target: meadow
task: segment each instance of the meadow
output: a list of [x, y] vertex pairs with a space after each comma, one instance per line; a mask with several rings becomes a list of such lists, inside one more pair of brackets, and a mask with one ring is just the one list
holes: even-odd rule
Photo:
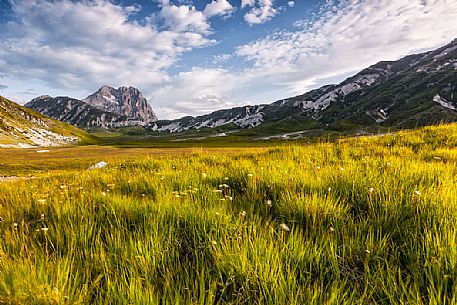
[[[82, 147], [53, 149], [40, 155], [33, 150], [0, 150], [0, 174], [17, 175], [26, 178], [0, 183], [0, 304], [432, 304], [457, 304], [457, 123], [374, 137], [364, 137], [314, 143], [286, 143], [279, 146], [210, 148], [148, 148]], [[87, 171], [88, 166], [99, 161], [108, 161], [108, 167]]]

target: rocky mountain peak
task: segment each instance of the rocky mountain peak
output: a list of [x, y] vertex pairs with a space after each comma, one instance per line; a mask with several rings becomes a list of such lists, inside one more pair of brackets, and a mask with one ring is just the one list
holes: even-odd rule
[[104, 85], [98, 91], [84, 99], [82, 101], [101, 110], [128, 117], [131, 120], [140, 122], [144, 124], [148, 124], [157, 121], [157, 117], [146, 99], [140, 91], [136, 88], [123, 86], [116, 89], [110, 86]]
[[105, 85], [94, 93], [83, 100], [80, 100], [67, 97], [51, 97], [47, 95], [41, 96], [34, 99], [25, 105], [27, 107], [61, 121], [66, 122], [78, 127], [87, 129], [100, 128], [114, 128], [136, 126], [147, 126], [157, 121], [157, 117], [146, 99], [138, 89], [133, 87], [120, 87], [117, 89], [109, 86]]
[[37, 100], [49, 99], [52, 97], [48, 95], [42, 95], [40, 96], [39, 96], [32, 100], [32, 101]]
[[105, 85], [103, 85], [97, 92], [101, 94], [102, 95], [104, 95], [109, 96], [113, 91], [117, 90], [112, 87]]

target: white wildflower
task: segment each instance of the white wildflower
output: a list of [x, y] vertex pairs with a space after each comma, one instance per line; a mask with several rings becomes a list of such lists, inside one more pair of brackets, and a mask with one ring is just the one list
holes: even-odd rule
[[290, 231], [289, 227], [284, 223], [281, 223], [280, 226], [281, 229], [285, 231]]

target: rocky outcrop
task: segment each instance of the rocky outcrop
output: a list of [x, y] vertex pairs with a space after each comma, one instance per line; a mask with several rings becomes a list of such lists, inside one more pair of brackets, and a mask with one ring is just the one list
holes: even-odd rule
[[157, 121], [157, 117], [146, 99], [139, 90], [133, 87], [120, 87], [117, 89], [107, 86], [102, 86], [97, 92], [82, 100], [82, 101], [103, 111], [113, 113], [120, 116], [124, 116], [132, 120], [142, 122], [146, 124], [149, 124]]

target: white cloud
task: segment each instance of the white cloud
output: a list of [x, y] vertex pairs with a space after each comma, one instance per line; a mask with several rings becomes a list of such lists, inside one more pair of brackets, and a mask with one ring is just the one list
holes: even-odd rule
[[229, 15], [234, 11], [234, 7], [226, 0], [213, 0], [213, 1], [207, 4], [203, 12], [205, 16], [209, 17], [216, 16], [225, 16]]
[[173, 31], [180, 32], [186, 32], [190, 31], [202, 34], [211, 34], [210, 26], [203, 12], [196, 10], [195, 7], [184, 5], [178, 6], [167, 4], [163, 6], [163, 7], [160, 13], [161, 17], [164, 18], [164, 22], [166, 27]]
[[[12, 2], [12, 8], [18, 20], [8, 22], [0, 35], [0, 77], [5, 76], [14, 77], [18, 79], [39, 80], [47, 83], [49, 87], [65, 90], [88, 89], [92, 90], [105, 83], [117, 86], [128, 84], [144, 89], [167, 81], [169, 77], [165, 70], [174, 65], [182, 54], [193, 49], [214, 44], [213, 40], [208, 39], [209, 27], [202, 13], [188, 8], [178, 9], [177, 16], [186, 16], [190, 18], [187, 22], [171, 17], [167, 21], [177, 28], [160, 31], [153, 25], [149, 23], [142, 25], [135, 21], [129, 21], [130, 16], [138, 12], [139, 6], [120, 7], [109, 1], [98, 0], [79, 2], [67, 0], [55, 1], [18, 0]], [[172, 6], [163, 7], [166, 13], [173, 11]]]
[[212, 62], [215, 64], [225, 63], [226, 62], [233, 58], [233, 55], [225, 53], [221, 53], [223, 54], [214, 55], [213, 58]]
[[301, 28], [295, 31], [280, 31], [259, 40], [238, 48], [237, 55], [253, 62], [253, 69], [264, 76], [269, 75], [276, 85], [283, 85], [288, 87], [286, 95], [302, 93], [311, 86], [321, 83], [323, 79], [344, 75], [364, 68], [381, 60], [394, 60], [411, 53], [421, 50], [434, 48], [451, 41], [457, 33], [457, 2], [445, 0], [433, 0], [429, 1], [415, 0], [406, 2], [402, 0], [380, 0], [376, 1], [366, 0], [342, 0], [337, 3], [329, 0], [323, 7], [320, 16], [311, 22], [305, 20], [295, 24]]
[[237, 105], [230, 101], [232, 95], [241, 85], [237, 83], [240, 76], [223, 69], [211, 69], [193, 68], [191, 71], [178, 73], [177, 75], [171, 78], [167, 86], [163, 86], [151, 92], [152, 100], [172, 100], [173, 102], [163, 106], [157, 110], [166, 111], [163, 116], [170, 117], [174, 117], [178, 113], [184, 113], [188, 115], [198, 115], [205, 114], [218, 109], [225, 108], [229, 108]]
[[268, 21], [272, 18], [277, 15], [278, 11], [274, 6], [274, 0], [242, 0], [242, 7], [247, 6], [252, 7], [249, 12], [244, 15], [244, 18], [247, 23], [251, 25], [264, 23]]
[[290, 7], [294, 7], [295, 3], [294, 1], [288, 1], [288, 6]]
[[256, 1], [257, 0], [242, 0], [241, 3], [241, 8], [243, 8], [247, 6], [253, 7], [255, 5]]

